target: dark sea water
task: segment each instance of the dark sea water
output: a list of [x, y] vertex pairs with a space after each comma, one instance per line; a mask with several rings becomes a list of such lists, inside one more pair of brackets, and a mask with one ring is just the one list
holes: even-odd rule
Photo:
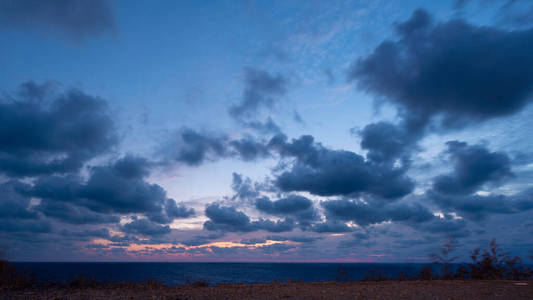
[[177, 285], [198, 280], [207, 281], [211, 284], [226, 283], [262, 283], [276, 281], [285, 281], [289, 279], [293, 281], [335, 281], [339, 275], [339, 265], [344, 270], [345, 278], [353, 280], [360, 280], [369, 275], [372, 270], [388, 277], [395, 278], [402, 274], [413, 276], [418, 275], [424, 264], [403, 264], [337, 263], [28, 263], [19, 262], [14, 264], [19, 268], [41, 280], [61, 281], [68, 281], [80, 276], [90, 279], [95, 279], [99, 281], [145, 281], [149, 279], [156, 279], [168, 285]]

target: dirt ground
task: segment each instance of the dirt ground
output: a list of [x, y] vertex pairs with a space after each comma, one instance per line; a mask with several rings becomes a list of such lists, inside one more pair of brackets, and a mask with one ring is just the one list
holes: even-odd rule
[[178, 286], [173, 287], [169, 286], [153, 287], [147, 286], [84, 288], [53, 288], [0, 291], [0, 299], [370, 299], [440, 299], [469, 299], [503, 299], [508, 300], [533, 299], [533, 281], [386, 281], [382, 282], [361, 282], [339, 283], [328, 282], [314, 283], [306, 283], [302, 282], [285, 284], [278, 283], [266, 284], [227, 284], [210, 287]]

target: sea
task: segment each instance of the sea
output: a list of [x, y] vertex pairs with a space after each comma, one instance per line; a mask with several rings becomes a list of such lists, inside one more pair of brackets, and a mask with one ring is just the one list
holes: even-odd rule
[[195, 281], [202, 281], [214, 285], [224, 283], [259, 283], [309, 281], [331, 281], [362, 280], [371, 276], [372, 272], [390, 278], [397, 278], [403, 274], [411, 277], [419, 274], [422, 268], [429, 264], [399, 263], [235, 263], [157, 262], [15, 262], [14, 265], [20, 270], [40, 280], [58, 282], [68, 282], [75, 278], [82, 278], [100, 281], [111, 281], [118, 282], [122, 281], [143, 282], [149, 280], [157, 280], [167, 285], [179, 285], [191, 283]]

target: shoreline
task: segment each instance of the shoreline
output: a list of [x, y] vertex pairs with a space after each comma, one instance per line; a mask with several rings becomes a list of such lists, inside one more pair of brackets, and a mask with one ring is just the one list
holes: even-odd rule
[[512, 280], [429, 280], [391, 281], [366, 282], [357, 281], [344, 283], [334, 282], [302, 282], [255, 284], [221, 284], [214, 286], [187, 285], [181, 286], [167, 286], [149, 282], [144, 284], [112, 283], [108, 285], [96, 286], [84, 285], [77, 287], [63, 286], [36, 287], [21, 289], [8, 289], [0, 290], [0, 299], [383, 299], [474, 299], [517, 299], [533, 299], [533, 280], [516, 281]]

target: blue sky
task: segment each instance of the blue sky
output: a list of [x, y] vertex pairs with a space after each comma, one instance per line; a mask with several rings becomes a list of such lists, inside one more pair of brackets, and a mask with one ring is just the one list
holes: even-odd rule
[[533, 247], [532, 201], [533, 155], [531, 150], [533, 69], [529, 52], [533, 20], [523, 13], [533, 9], [527, 1], [207, 1], [159, 1], [151, 4], [141, 1], [38, 1], [25, 0], [0, 3], [0, 59], [1, 123], [0, 175], [5, 213], [0, 214], [0, 240], [13, 260], [314, 261], [421, 261], [446, 237], [455, 236], [462, 254], [495, 238], [511, 252], [525, 256]]

